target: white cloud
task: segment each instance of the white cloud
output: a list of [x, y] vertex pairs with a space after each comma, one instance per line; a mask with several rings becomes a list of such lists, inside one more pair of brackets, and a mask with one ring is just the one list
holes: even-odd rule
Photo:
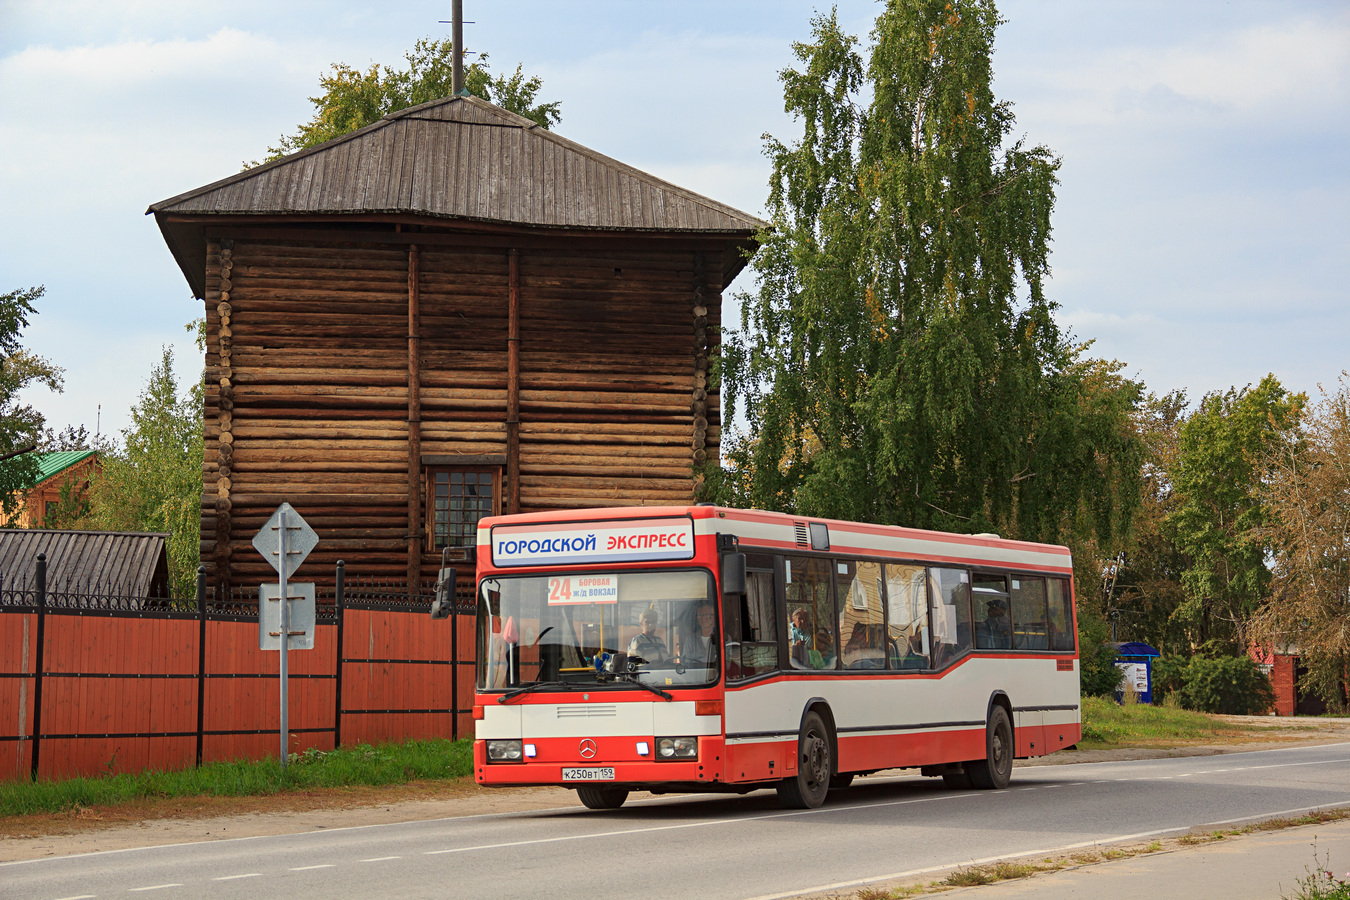
[[1343, 105], [1350, 85], [1350, 14], [1326, 20], [1303, 18], [1216, 32], [1170, 46], [1126, 45], [1062, 59], [1058, 64], [1052, 59], [1036, 58], [1038, 69], [1019, 68], [1012, 72], [1014, 81], [1037, 84], [1040, 98], [1018, 102], [1019, 118], [1025, 111], [1039, 118], [1045, 114], [1067, 125], [1095, 126], [1152, 117], [1175, 118], [1258, 117], [1283, 119], [1324, 115], [1332, 105]]

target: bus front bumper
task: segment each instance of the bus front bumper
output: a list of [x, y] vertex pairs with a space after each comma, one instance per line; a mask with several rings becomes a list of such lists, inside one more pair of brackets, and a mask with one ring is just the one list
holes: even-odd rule
[[697, 736], [697, 758], [660, 761], [656, 759], [656, 738], [642, 737], [559, 738], [523, 739], [522, 744], [527, 755], [518, 761], [488, 761], [486, 739], [474, 741], [474, 766], [477, 783], [489, 786], [537, 786], [548, 785], [575, 787], [581, 784], [652, 785], [664, 783], [711, 784], [724, 782], [723, 769], [725, 756], [724, 739], [720, 736]]

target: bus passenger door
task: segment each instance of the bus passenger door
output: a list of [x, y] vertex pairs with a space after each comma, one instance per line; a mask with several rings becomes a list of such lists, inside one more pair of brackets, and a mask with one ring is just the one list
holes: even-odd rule
[[[736, 613], [724, 615], [726, 631], [726, 675], [725, 730], [728, 737], [726, 776], [732, 782], [777, 779], [796, 772], [785, 772], [785, 766], [795, 762], [795, 720], [790, 726], [794, 731], [791, 749], [785, 753], [783, 741], [775, 740], [771, 733], [784, 729], [783, 712], [767, 695], [782, 687], [766, 682], [737, 689], [738, 682], [760, 681], [778, 671], [780, 657], [776, 599], [771, 558], [751, 553], [747, 555], [746, 593], [733, 597], [724, 597], [724, 604], [737, 603]], [[737, 741], [737, 734], [746, 736]]]

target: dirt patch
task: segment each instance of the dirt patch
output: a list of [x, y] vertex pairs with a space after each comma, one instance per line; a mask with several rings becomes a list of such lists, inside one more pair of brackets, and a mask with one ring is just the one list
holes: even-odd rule
[[[82, 808], [56, 813], [0, 818], [0, 862], [165, 844], [216, 840], [572, 806], [580, 805], [573, 791], [562, 788], [482, 788], [468, 778], [452, 781], [427, 781], [389, 787], [366, 787], [296, 791], [270, 796], [170, 799], [150, 799], [114, 807]], [[1017, 761], [1018, 767], [1209, 755], [1350, 741], [1350, 719], [1301, 720], [1298, 727], [1247, 716], [1241, 723], [1269, 725], [1270, 731], [1242, 732], [1228, 743], [1065, 751], [1037, 759]], [[633, 800], [649, 796], [634, 793]]]

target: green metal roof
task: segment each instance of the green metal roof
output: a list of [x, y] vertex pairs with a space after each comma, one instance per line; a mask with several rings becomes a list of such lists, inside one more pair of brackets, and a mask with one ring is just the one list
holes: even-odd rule
[[95, 450], [79, 450], [77, 451], [62, 451], [37, 454], [39, 465], [39, 483], [97, 454]]

